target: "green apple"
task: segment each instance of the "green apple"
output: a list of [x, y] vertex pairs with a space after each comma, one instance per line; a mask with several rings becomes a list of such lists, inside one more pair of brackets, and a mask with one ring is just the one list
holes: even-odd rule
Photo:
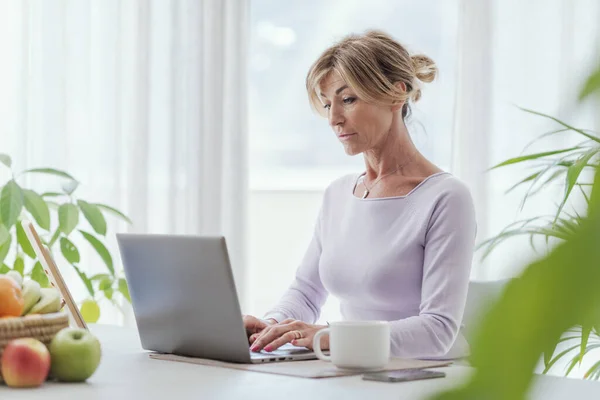
[[99, 340], [90, 332], [85, 329], [68, 327], [63, 329], [56, 334], [49, 346], [51, 358], [51, 367], [50, 374], [59, 381], [72, 382], [82, 382], [88, 379], [96, 370], [100, 362], [101, 356], [101, 348]]

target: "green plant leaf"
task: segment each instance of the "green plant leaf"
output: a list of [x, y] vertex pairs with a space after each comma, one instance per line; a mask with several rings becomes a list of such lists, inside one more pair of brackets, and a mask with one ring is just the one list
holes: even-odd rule
[[65, 196], [65, 193], [53, 192], [45, 192], [41, 194], [41, 197], [54, 197]]
[[50, 230], [50, 215], [48, 206], [41, 196], [36, 193], [35, 191], [27, 189], [23, 189], [24, 203], [25, 207], [31, 214], [34, 218], [38, 225], [42, 228], [46, 230]]
[[553, 357], [554, 353], [555, 353], [558, 342], [556, 343], [552, 343], [548, 349], [544, 351], [544, 363], [545, 369], [548, 369]]
[[0, 224], [0, 246], [6, 242], [10, 237], [10, 233], [8, 229], [1, 223]]
[[60, 248], [62, 253], [66, 260], [73, 264], [78, 264], [80, 261], [80, 254], [77, 248], [69, 239], [65, 237], [60, 237]]
[[114, 289], [111, 287], [107, 288], [106, 287], [103, 291], [105, 296], [107, 299], [112, 300], [113, 299]]
[[573, 147], [565, 149], [550, 151], [526, 155], [512, 158], [498, 164], [487, 170], [492, 170], [501, 167], [518, 163], [526, 161], [538, 159], [544, 157], [569, 152], [581, 149], [578, 147]]
[[77, 188], [79, 186], [79, 182], [75, 180], [71, 180], [62, 184], [62, 186], [61, 186], [63, 190], [67, 195], [71, 195]]
[[18, 244], [26, 255], [32, 259], [36, 259], [36, 255], [34, 250], [21, 224], [17, 222], [16, 226], [17, 240]]
[[109, 270], [111, 275], [114, 276], [115, 274], [112, 257], [110, 253], [103, 243], [91, 234], [81, 230], [79, 231], [83, 236], [92, 246], [103, 260]]
[[89, 278], [85, 272], [81, 271], [81, 270], [77, 265], [73, 264], [71, 264], [72, 266], [75, 270], [84, 284], [89, 293], [91, 297], [94, 297], [95, 293], [95, 291], [92, 282]]
[[567, 173], [567, 170], [565, 170], [561, 168], [553, 172], [543, 183], [538, 186], [538, 188], [529, 192], [528, 196], [532, 196], [536, 194], [540, 191], [547, 187], [548, 184], [556, 180]]
[[118, 287], [119, 292], [127, 299], [130, 304], [131, 302], [131, 300], [129, 291], [127, 283], [125, 279], [123, 278], [119, 278]]
[[1, 245], [0, 246], [0, 262], [3, 262], [8, 254], [12, 241], [12, 236], [9, 236], [7, 240]]
[[12, 166], [12, 160], [10, 156], [6, 154], [2, 153], [0, 153], [0, 162], [6, 166], [6, 167], [11, 168]]
[[579, 99], [580, 101], [586, 98], [596, 91], [600, 91], [600, 68], [598, 68], [593, 74], [589, 76], [581, 91], [579, 95]]
[[580, 190], [580, 191], [584, 198], [586, 202], [586, 204], [589, 204], [589, 197], [581, 183], [576, 183], [576, 184]]
[[566, 189], [565, 194], [556, 214], [556, 220], [559, 216], [564, 206], [568, 200], [569, 196], [579, 177], [583, 169], [587, 164], [588, 161], [597, 154], [600, 149], [595, 149], [587, 153], [583, 156], [574, 164], [568, 169], [567, 176]]
[[544, 133], [530, 141], [530, 142], [525, 145], [523, 152], [535, 143], [546, 137], [554, 135], [560, 133], [570, 131], [570, 129], [566, 128], [562, 128], [560, 129], [559, 129]]
[[28, 169], [23, 171], [22, 173], [41, 173], [53, 175], [69, 179], [75, 181], [77, 180], [74, 178], [69, 174], [63, 171], [51, 168], [34, 168], [32, 169]]
[[19, 256], [17, 256], [13, 265], [13, 269], [21, 274], [21, 276], [24, 276], [24, 261], [23, 257]]
[[101, 274], [97, 274], [91, 277], [90, 279], [93, 281], [99, 280], [100, 281], [109, 278], [111, 278], [111, 275], [102, 273]]
[[584, 379], [591, 378], [592, 376], [592, 374], [599, 373], [595, 375], [600, 375], [600, 361], [597, 361], [596, 363], [592, 365], [584, 375]]
[[10, 229], [16, 222], [21, 212], [23, 205], [23, 194], [20, 187], [14, 180], [10, 180], [3, 188], [0, 197], [0, 216], [3, 224]]
[[112, 300], [114, 290], [112, 286], [113, 285], [113, 281], [111, 278], [107, 278], [102, 280], [99, 284], [98, 289], [103, 292], [106, 298], [110, 300]]
[[580, 221], [583, 219], [580, 217], [570, 217], [568, 218], [559, 218], [552, 228], [567, 235], [575, 234], [580, 227]]
[[1, 263], [0, 266], [0, 274], [4, 274], [10, 271], [11, 270], [9, 266], [3, 263]]
[[129, 217], [128, 217], [120, 211], [114, 208], [107, 205], [103, 204], [96, 203], [95, 205], [100, 208], [129, 223], [129, 224], [133, 224], [133, 223]]
[[588, 326], [584, 326], [582, 330], [581, 342], [580, 347], [580, 363], [583, 358], [587, 347], [587, 345], [592, 328], [592, 326], [586, 327]]
[[548, 364], [543, 371], [543, 374], [547, 374], [554, 364], [566, 355], [579, 347], [579, 344], [570, 347], [564, 350], [551, 360]]
[[108, 278], [101, 280], [98, 287], [98, 289], [103, 291], [104, 290], [108, 288], [112, 287], [113, 282], [112, 279]]
[[536, 178], [540, 175], [541, 171], [539, 171], [535, 173], [531, 175], [530, 175], [517, 183], [510, 188], [506, 191], [505, 190], [505, 194], [507, 194], [512, 191], [516, 188], [522, 184], [530, 181], [535, 179]]
[[98, 207], [83, 200], [78, 200], [78, 204], [85, 217], [88, 221], [96, 233], [97, 233], [105, 237], [107, 229], [106, 221], [102, 213]]
[[[518, 210], [522, 211], [528, 199], [533, 196], [537, 194], [546, 188], [548, 184], [560, 178], [567, 173], [567, 170], [562, 168], [555, 171], [542, 183], [538, 185], [538, 187], [534, 189], [534, 186], [541, 180], [542, 176], [552, 168], [546, 168], [541, 174], [534, 179], [533, 182], [523, 197]], [[555, 163], [554, 167], [558, 166]]]
[[[520, 207], [520, 211], [522, 211], [526, 202], [528, 198], [532, 193], [535, 186], [541, 179], [545, 174], [558, 166], [562, 166], [566, 163], [564, 158], [558, 158], [560, 159], [554, 160], [545, 167], [541, 172], [532, 182], [530, 186], [524, 196], [521, 202]], [[554, 179], [556, 174], [553, 174], [549, 179]], [[572, 155], [567, 155], [570, 156]]]
[[[567, 370], [565, 373], [565, 376], [568, 376], [576, 365], [581, 363], [582, 359], [582, 355], [578, 352], [577, 353], [571, 360], [568, 365]], [[599, 344], [588, 345], [583, 354], [585, 354], [584, 355], [595, 349], [600, 347], [600, 344]]]
[[35, 263], [31, 273], [31, 279], [37, 281], [40, 285], [42, 287], [48, 287], [49, 285], [49, 281], [47, 275], [46, 275], [40, 262], [39, 261]]
[[[504, 233], [512, 231], [516, 231], [527, 226], [528, 225], [539, 220], [543, 220], [545, 217], [540, 216], [514, 222], [505, 227], [499, 234], [484, 241], [477, 245], [475, 250], [477, 251], [485, 247], [491, 247], [496, 245], [499, 241], [503, 240]], [[487, 252], [492, 251], [488, 249]]]
[[59, 225], [60, 229], [64, 234], [68, 236], [73, 230], [77, 225], [79, 221], [79, 211], [77, 207], [73, 204], [69, 203], [65, 203], [60, 206], [58, 210], [59, 221]]
[[555, 227], [551, 223], [546, 227], [540, 227], [528, 226], [514, 229], [504, 230], [499, 234], [491, 238], [484, 241], [477, 246], [477, 249], [487, 247], [481, 259], [483, 260], [488, 257], [492, 250], [502, 242], [512, 237], [524, 235], [540, 235], [546, 237], [551, 237], [563, 240], [567, 240], [573, 235]]
[[543, 113], [520, 107], [519, 108], [523, 111], [550, 119], [569, 129], [582, 135], [595, 142], [600, 143], [600, 138], [588, 133], [581, 129], [578, 129], [556, 118]]

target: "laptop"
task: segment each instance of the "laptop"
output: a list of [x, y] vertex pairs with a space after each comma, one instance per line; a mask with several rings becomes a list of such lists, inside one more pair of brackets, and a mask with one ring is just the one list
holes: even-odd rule
[[117, 241], [129, 290], [142, 347], [151, 351], [239, 363], [257, 363], [315, 359], [316, 355], [309, 349], [288, 344], [272, 352], [251, 352], [240, 308], [225, 239], [221, 236], [206, 236], [151, 234], [116, 234]]

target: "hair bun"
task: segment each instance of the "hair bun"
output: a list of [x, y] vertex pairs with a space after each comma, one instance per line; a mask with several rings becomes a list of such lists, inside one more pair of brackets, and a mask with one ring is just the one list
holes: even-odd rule
[[411, 58], [415, 72], [416, 78], [423, 82], [427, 83], [432, 82], [435, 78], [437, 74], [438, 70], [437, 66], [433, 60], [427, 56], [422, 54], [418, 54], [416, 55], [412, 55]]

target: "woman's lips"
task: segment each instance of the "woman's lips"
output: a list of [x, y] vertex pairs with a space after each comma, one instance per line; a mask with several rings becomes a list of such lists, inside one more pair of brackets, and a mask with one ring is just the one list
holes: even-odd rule
[[352, 136], [356, 135], [356, 133], [353, 133], [349, 134], [342, 134], [338, 136], [340, 140], [349, 140]]

